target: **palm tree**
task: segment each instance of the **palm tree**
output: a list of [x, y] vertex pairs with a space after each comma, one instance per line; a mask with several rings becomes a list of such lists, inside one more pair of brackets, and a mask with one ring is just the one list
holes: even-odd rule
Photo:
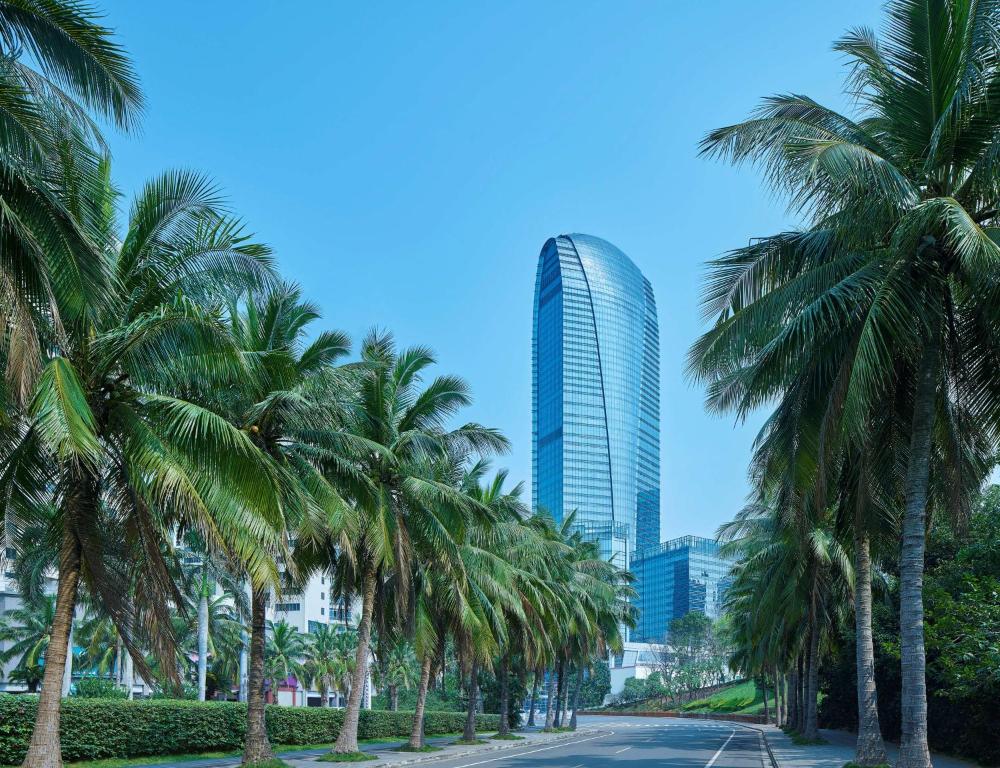
[[275, 623], [268, 622], [268, 632], [265, 651], [265, 674], [271, 681], [272, 687], [276, 687], [280, 682], [292, 677], [302, 681], [306, 676], [306, 670], [303, 659], [308, 655], [310, 641], [308, 635], [301, 634], [298, 629], [281, 620]]
[[[247, 376], [247, 366], [233, 353], [226, 329], [208, 300], [213, 292], [256, 284], [271, 274], [266, 250], [248, 242], [236, 223], [223, 217], [214, 189], [202, 176], [170, 172], [148, 184], [134, 203], [126, 235], [119, 247], [114, 240], [114, 195], [106, 162], [77, 156], [64, 170], [62, 185], [81, 228], [102, 248], [110, 279], [104, 287], [84, 294], [49, 326], [42, 369], [27, 408], [18, 409], [0, 429], [0, 481], [7, 504], [7, 520], [16, 541], [33, 521], [48, 521], [59, 541], [56, 609], [38, 712], [26, 765], [59, 766], [59, 697], [80, 581], [115, 623], [140, 673], [150, 674], [135, 637], [139, 627], [147, 628], [153, 654], [165, 661], [173, 656], [169, 605], [181, 603], [169, 569], [164, 533], [180, 522], [200, 531], [211, 547], [229, 553], [262, 579], [275, 569], [260, 542], [269, 535], [278, 508], [273, 475], [246, 434], [197, 401], [176, 396], [194, 390], [193, 382], [224, 381], [234, 388]], [[109, 568], [110, 549], [123, 568]]]
[[408, 690], [416, 683], [414, 672], [416, 665], [416, 658], [412, 646], [403, 640], [398, 640], [390, 646], [383, 665], [383, 670], [378, 684], [388, 689], [390, 710], [397, 711], [399, 707], [399, 688], [402, 687]]
[[321, 624], [311, 636], [311, 640], [306, 649], [304, 670], [306, 678], [321, 694], [321, 706], [325, 707], [329, 706], [330, 690], [339, 691], [348, 672], [348, 665], [353, 649], [349, 644], [351, 634], [329, 624]]
[[[243, 764], [262, 762], [273, 757], [264, 719], [265, 610], [269, 589], [292, 585], [306, 576], [314, 562], [325, 557], [341, 536], [350, 536], [352, 509], [343, 502], [339, 488], [364, 494], [364, 480], [350, 463], [351, 452], [360, 441], [338, 427], [351, 389], [333, 364], [348, 351], [348, 340], [344, 334], [325, 331], [306, 344], [308, 325], [320, 317], [316, 306], [303, 301], [298, 286], [283, 284], [264, 292], [250, 292], [243, 305], [230, 308], [231, 332], [242, 355], [253, 364], [256, 374], [236, 396], [226, 393], [219, 405], [268, 460], [272, 471], [278, 476], [282, 504], [281, 535], [296, 538], [295, 559], [284, 558], [288, 565], [283, 581], [255, 579], [250, 573], [251, 611], [248, 688], [248, 725]], [[282, 555], [283, 545], [272, 556]]]
[[[206, 700], [208, 660], [214, 635], [212, 631], [213, 626], [222, 631], [222, 622], [242, 623], [242, 619], [249, 616], [249, 607], [241, 581], [233, 575], [232, 564], [221, 561], [207, 550], [199, 536], [193, 530], [185, 536], [185, 552], [182, 560], [181, 567], [186, 596], [193, 605], [197, 623], [197, 681], [198, 701]], [[217, 597], [216, 590], [222, 590]]]
[[42, 367], [40, 360], [52, 322], [69, 325], [75, 321], [84, 295], [106, 283], [99, 245], [76, 220], [76, 213], [50, 181], [60, 175], [61, 156], [86, 155], [92, 145], [104, 146], [92, 114], [107, 118], [123, 130], [136, 126], [142, 107], [142, 96], [130, 61], [91, 7], [66, 0], [29, 0], [0, 4], [0, 112], [4, 128], [0, 132], [0, 199], [6, 212], [0, 227], [0, 327], [17, 329], [0, 343], [6, 348], [3, 363], [13, 402], [26, 404]]
[[[934, 431], [941, 416], [957, 405], [970, 410], [969, 427], [995, 428], [1000, 412], [1000, 390], [993, 374], [1000, 354], [994, 332], [999, 303], [993, 275], [1000, 260], [1000, 248], [995, 242], [1000, 186], [993, 161], [1000, 118], [992, 98], [1000, 80], [997, 28], [1000, 2], [891, 0], [883, 39], [866, 29], [851, 30], [835, 47], [853, 62], [849, 87], [860, 112], [855, 120], [799, 95], [772, 96], [751, 120], [712, 132], [702, 144], [706, 153], [759, 164], [774, 187], [789, 194], [794, 209], [808, 216], [807, 228], [762, 239], [714, 263], [705, 306], [720, 321], [692, 350], [696, 365], [712, 382], [711, 398], [716, 407], [743, 412], [779, 394], [799, 367], [799, 354], [825, 349], [827, 366], [843, 372], [842, 416], [845, 433], [863, 447], [868, 415], [894, 402], [906, 410], [907, 455], [901, 534], [900, 585], [902, 684], [901, 768], [929, 767], [923, 626], [922, 579]], [[961, 476], [954, 462], [952, 507], [961, 508], [976, 477]]]
[[[454, 558], [456, 551], [454, 536], [473, 501], [449, 484], [433, 478], [427, 468], [429, 458], [446, 458], [449, 448], [462, 447], [482, 452], [506, 449], [508, 442], [497, 432], [472, 423], [449, 431], [444, 423], [470, 401], [467, 384], [455, 376], [440, 376], [421, 389], [422, 372], [435, 361], [429, 349], [417, 347], [397, 352], [391, 336], [372, 333], [362, 343], [358, 407], [346, 427], [368, 447], [357, 455], [356, 463], [366, 480], [367, 488], [358, 487], [353, 498], [358, 520], [355, 537], [342, 537], [337, 565], [339, 583], [360, 594], [362, 609], [359, 624], [355, 671], [344, 719], [334, 750], [338, 754], [358, 752], [357, 731], [362, 692], [365, 685], [376, 594], [395, 594], [397, 615], [405, 615], [416, 546]], [[392, 588], [379, 589], [388, 582]]]
[[[0, 666], [4, 666], [13, 659], [18, 658], [14, 668], [28, 671], [39, 670], [45, 659], [51, 638], [56, 606], [55, 596], [45, 595], [35, 601], [27, 602], [6, 612], [0, 619], [0, 642], [11, 643], [0, 655]], [[26, 674], [26, 678], [34, 679], [34, 674]]]

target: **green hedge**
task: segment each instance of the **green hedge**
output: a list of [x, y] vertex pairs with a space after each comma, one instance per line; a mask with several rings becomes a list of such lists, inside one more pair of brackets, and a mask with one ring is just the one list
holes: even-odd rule
[[[229, 702], [195, 702], [176, 700], [129, 701], [69, 698], [62, 701], [61, 735], [63, 760], [70, 761], [182, 753], [239, 750], [242, 746], [246, 725], [246, 705]], [[326, 708], [288, 707], [270, 705], [266, 713], [268, 732], [273, 744], [300, 744], [327, 743], [335, 740], [343, 719], [343, 710]], [[29, 743], [37, 706], [37, 696], [0, 694], [0, 765], [15, 765], [22, 761]], [[359, 738], [390, 738], [409, 736], [413, 713], [363, 710], [359, 725]], [[436, 734], [462, 731], [465, 714], [454, 712], [427, 712], [425, 719], [425, 733]], [[497, 715], [478, 715], [477, 727], [482, 730], [495, 730], [498, 723]]]

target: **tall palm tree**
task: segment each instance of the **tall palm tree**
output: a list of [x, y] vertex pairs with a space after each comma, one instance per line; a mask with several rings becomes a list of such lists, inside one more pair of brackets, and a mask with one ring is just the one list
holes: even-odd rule
[[[136, 639], [140, 628], [155, 655], [165, 661], [173, 656], [169, 606], [181, 602], [169, 568], [165, 532], [181, 522], [200, 531], [211, 547], [228, 553], [264, 579], [275, 567], [260, 545], [269, 536], [278, 508], [275, 479], [249, 437], [198, 401], [177, 396], [202, 381], [228, 382], [233, 388], [248, 376], [247, 364], [234, 354], [226, 329], [209, 299], [217, 291], [242, 289], [271, 275], [266, 249], [248, 242], [237, 223], [225, 218], [214, 189], [202, 176], [171, 172], [149, 183], [135, 200], [124, 240], [114, 239], [114, 196], [106, 161], [79, 156], [65, 166], [60, 183], [79, 224], [101, 248], [110, 279], [104, 289], [79, 294], [48, 326], [41, 371], [27, 407], [18, 409], [0, 428], [0, 483], [14, 540], [34, 521], [47, 520], [59, 542], [56, 610], [39, 705], [26, 765], [59, 766], [59, 702], [74, 609], [81, 581], [113, 620], [140, 673], [150, 673]], [[108, 567], [112, 548], [115, 562], [128, 567]]]
[[52, 325], [69, 325], [75, 322], [86, 294], [106, 286], [107, 276], [100, 245], [77, 220], [77, 212], [50, 182], [58, 175], [63, 156], [85, 155], [93, 145], [104, 146], [92, 115], [103, 117], [125, 130], [136, 126], [143, 102], [136, 75], [127, 57], [92, 7], [66, 0], [21, 0], [0, 4], [0, 198], [6, 213], [0, 224], [0, 328], [12, 328], [13, 333], [0, 335], [6, 353], [2, 362], [13, 402], [25, 404], [43, 367], [40, 358]]
[[[868, 415], [894, 401], [905, 409], [908, 441], [901, 531], [900, 592], [902, 688], [901, 768], [924, 768], [929, 765], [923, 623], [922, 578], [934, 432], [939, 419], [953, 407], [966, 407], [994, 444], [1000, 415], [1000, 385], [992, 374], [1000, 355], [995, 328], [999, 303], [994, 275], [1000, 259], [996, 240], [1000, 180], [994, 163], [1000, 119], [993, 96], [1000, 85], [999, 42], [995, 34], [1000, 8], [996, 0], [892, 0], [887, 7], [888, 22], [881, 39], [868, 29], [852, 30], [835, 45], [853, 63], [848, 88], [856, 98], [858, 115], [854, 120], [799, 94], [771, 97], [751, 120], [712, 132], [702, 144], [706, 153], [760, 165], [773, 187], [789, 195], [793, 208], [809, 220], [804, 229], [763, 238], [715, 263], [705, 306], [720, 321], [692, 352], [698, 366], [713, 381], [711, 397], [716, 406], [744, 411], [777, 395], [798, 369], [799, 352], [826, 348], [828, 365], [844, 371], [843, 420], [845, 431], [863, 446]], [[956, 488], [966, 491], [976, 478], [963, 477], [952, 464]], [[965, 493], [954, 493], [951, 505], [963, 507]]]
[[400, 639], [390, 646], [383, 665], [383, 670], [377, 684], [387, 689], [389, 696], [389, 707], [391, 711], [397, 711], [399, 707], [399, 690], [401, 686], [408, 690], [416, 683], [414, 671], [416, 664], [416, 659], [412, 646], [404, 640]]
[[304, 661], [309, 651], [310, 637], [301, 633], [293, 626], [282, 620], [277, 622], [268, 622], [268, 632], [265, 651], [265, 673], [271, 681], [272, 687], [276, 687], [280, 682], [292, 677], [301, 680], [305, 679], [306, 671]]
[[16, 658], [15, 669], [38, 669], [44, 661], [51, 637], [56, 607], [55, 597], [47, 594], [35, 601], [25, 603], [6, 612], [0, 619], [0, 642], [11, 643], [0, 655], [0, 665], [5, 665]]
[[348, 340], [343, 333], [324, 331], [307, 343], [308, 325], [320, 317], [317, 307], [303, 300], [298, 286], [281, 284], [264, 291], [249, 292], [243, 304], [230, 307], [231, 333], [244, 359], [251, 361], [256, 374], [234, 395], [227, 392], [218, 405], [268, 460], [272, 472], [276, 473], [282, 505], [280, 525], [282, 536], [296, 538], [295, 560], [283, 554], [284, 542], [271, 556], [281, 555], [288, 565], [283, 579], [260, 580], [250, 574], [251, 612], [248, 687], [248, 726], [243, 757], [244, 764], [263, 762], [273, 757], [264, 719], [265, 609], [269, 591], [294, 584], [308, 573], [309, 561], [300, 570], [299, 560], [322, 559], [339, 538], [352, 533], [352, 509], [342, 501], [341, 490], [360, 495], [366, 491], [364, 479], [349, 460], [362, 441], [339, 427], [351, 388], [334, 363], [348, 352]]
[[[366, 678], [376, 594], [394, 594], [397, 615], [406, 616], [415, 547], [440, 552], [454, 561], [456, 551], [455, 532], [460, 531], [464, 514], [475, 503], [449, 483], [434, 478], [427, 470], [429, 459], [446, 459], [450, 448], [465, 448], [480, 452], [505, 450], [508, 442], [497, 432], [472, 423], [448, 431], [445, 423], [471, 400], [466, 383], [454, 376], [439, 376], [422, 388], [422, 373], [435, 361], [430, 351], [422, 346], [397, 352], [391, 336], [372, 333], [362, 343], [358, 406], [346, 429], [366, 442], [367, 450], [358, 454], [356, 461], [368, 485], [352, 498], [358, 519], [356, 536], [342, 538], [337, 563], [339, 583], [360, 594], [361, 606], [355, 671], [344, 719], [334, 750], [338, 754], [358, 752], [357, 730], [362, 694]], [[391, 582], [391, 589], [379, 589], [385, 582]]]
[[311, 641], [306, 648], [304, 669], [306, 680], [321, 693], [321, 706], [328, 707], [331, 689], [339, 692], [347, 672], [348, 658], [353, 649], [344, 645], [349, 639], [349, 634], [332, 625], [321, 624], [311, 636]]
[[[198, 701], [206, 700], [208, 660], [213, 637], [213, 625], [220, 629], [222, 621], [240, 623], [243, 618], [249, 616], [249, 608], [241, 580], [234, 575], [232, 564], [222, 560], [209, 551], [196, 533], [192, 531], [185, 536], [185, 551], [182, 558], [182, 579], [185, 585], [185, 595], [193, 605], [197, 623], [197, 683]], [[221, 595], [216, 594], [221, 589]]]

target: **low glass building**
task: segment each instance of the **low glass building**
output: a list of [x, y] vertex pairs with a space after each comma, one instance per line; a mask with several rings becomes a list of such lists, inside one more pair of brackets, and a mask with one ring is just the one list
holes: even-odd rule
[[642, 642], [664, 642], [671, 620], [695, 611], [714, 619], [720, 616], [726, 592], [731, 583], [730, 571], [734, 561], [721, 557], [717, 540], [686, 535], [637, 552], [630, 566], [636, 578], [635, 587], [638, 593], [637, 606], [640, 612], [637, 627], [632, 633], [632, 639]]
[[532, 359], [533, 377], [533, 506], [548, 511], [558, 522], [575, 511], [577, 527], [601, 546], [602, 555], [626, 568], [634, 551], [659, 543], [659, 341], [655, 301], [650, 283], [624, 253], [608, 242], [590, 235], [572, 234], [552, 238], [543, 245], [538, 261], [535, 286]]

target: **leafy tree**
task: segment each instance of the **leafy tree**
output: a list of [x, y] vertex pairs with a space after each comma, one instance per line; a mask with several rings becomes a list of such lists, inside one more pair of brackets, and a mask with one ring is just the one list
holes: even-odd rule
[[86, 296], [105, 281], [99, 240], [94, 240], [54, 180], [63, 176], [64, 157], [85, 158], [104, 144], [92, 115], [106, 118], [119, 128], [130, 129], [137, 124], [143, 101], [137, 77], [127, 56], [91, 6], [65, 0], [30, 0], [4, 3], [0, 9], [0, 108], [3, 127], [0, 131], [0, 196], [5, 212], [0, 229], [0, 327], [18, 329], [15, 333], [0, 335], [0, 358], [13, 404], [27, 405], [42, 369], [45, 350], [50, 344], [53, 318], [67, 328], [74, 324], [86, 306]]
[[[0, 666], [5, 665], [16, 658], [15, 670], [26, 670], [18, 676], [22, 682], [32, 681], [37, 686], [36, 676], [45, 659], [51, 638], [53, 624], [55, 615], [56, 601], [54, 596], [46, 595], [34, 601], [30, 601], [6, 612], [0, 619], [0, 642], [9, 643], [8, 647], [0, 655]], [[29, 686], [33, 693], [35, 687]]]
[[742, 413], [782, 395], [813, 364], [834, 375], [825, 392], [838, 392], [828, 434], [842, 432], [854, 447], [871, 446], [870, 419], [875, 412], [897, 413], [907, 444], [902, 476], [900, 590], [902, 709], [901, 768], [929, 767], [922, 592], [926, 520], [932, 477], [938, 471], [950, 476], [951, 507], [957, 511], [982, 479], [982, 471], [965, 472], [954, 453], [935, 456], [933, 434], [955, 415], [964, 421], [955, 449], [984, 438], [991, 443], [1000, 408], [995, 369], [997, 350], [995, 270], [1000, 258], [996, 240], [998, 177], [993, 161], [998, 122], [993, 96], [999, 81], [997, 26], [1000, 3], [965, 0], [894, 0], [887, 5], [888, 22], [881, 40], [866, 28], [851, 31], [835, 45], [853, 64], [848, 86], [859, 108], [854, 120], [801, 95], [770, 97], [750, 120], [712, 132], [702, 143], [705, 153], [759, 166], [772, 186], [790, 197], [792, 208], [808, 219], [803, 229], [762, 238], [714, 263], [704, 306], [718, 323], [691, 351], [697, 368], [708, 375], [712, 406]]
[[265, 673], [275, 687], [288, 678], [293, 677], [304, 680], [306, 675], [303, 659], [306, 657], [310, 641], [308, 636], [301, 633], [296, 628], [282, 620], [274, 623], [268, 621], [268, 632], [265, 650]]
[[592, 663], [580, 690], [580, 703], [583, 708], [591, 708], [601, 706], [611, 690], [610, 670], [606, 660], [598, 660]]
[[344, 719], [334, 751], [341, 754], [358, 752], [357, 726], [367, 666], [376, 596], [393, 595], [392, 600], [378, 600], [384, 612], [394, 600], [397, 615], [405, 616], [416, 547], [440, 553], [456, 552], [452, 535], [463, 513], [473, 502], [452, 486], [436, 479], [428, 471], [428, 459], [447, 457], [450, 448], [488, 451], [504, 450], [508, 442], [497, 432], [472, 423], [447, 431], [445, 422], [471, 401], [467, 385], [457, 376], [441, 376], [422, 387], [422, 374], [435, 360], [424, 346], [397, 351], [391, 336], [372, 333], [362, 342], [358, 406], [346, 427], [351, 434], [364, 441], [367, 448], [354, 460], [365, 481], [355, 490], [353, 510], [359, 515], [355, 535], [340, 539], [341, 553], [336, 564], [341, 591], [360, 594], [362, 610], [359, 625], [355, 671]]
[[[27, 763], [35, 767], [59, 765], [59, 701], [72, 619], [81, 582], [114, 622], [140, 673], [153, 679], [140, 647], [139, 634], [161, 662], [173, 657], [170, 606], [181, 602], [170, 572], [167, 532], [179, 522], [199, 530], [212, 548], [230, 552], [256, 574], [269, 574], [275, 567], [260, 545], [278, 508], [274, 478], [250, 439], [203, 404], [178, 396], [196, 381], [237, 384], [247, 377], [247, 365], [234, 353], [226, 330], [207, 297], [215, 291], [242, 289], [271, 275], [265, 248], [247, 242], [238, 225], [223, 215], [214, 189], [202, 176], [171, 172], [149, 183], [136, 198], [123, 241], [114, 239], [114, 199], [105, 161], [80, 156], [64, 167], [60, 182], [81, 228], [102, 248], [103, 282], [79, 284], [88, 290], [51, 318], [44, 359], [28, 407], [16, 409], [0, 427], [0, 476], [10, 532], [23, 551], [22, 532], [39, 522], [51, 526], [49, 536], [58, 542], [58, 589], [40, 702]], [[160, 670], [176, 679], [173, 665], [163, 662]]]
[[353, 667], [354, 647], [355, 640], [353, 632], [344, 630], [322, 623], [311, 636], [311, 641], [306, 648], [304, 670], [306, 677], [321, 693], [321, 706], [325, 707], [329, 705], [330, 690], [339, 692], [345, 690]]
[[[281, 502], [280, 519], [275, 522], [282, 538], [261, 554], [272, 559], [280, 557], [288, 563], [282, 584], [274, 573], [261, 578], [259, 574], [247, 573], [251, 588], [251, 617], [248, 686], [248, 726], [243, 757], [244, 764], [265, 762], [273, 758], [264, 718], [265, 640], [265, 610], [269, 589], [294, 585], [310, 571], [301, 567], [299, 560], [325, 556], [351, 528], [351, 511], [340, 494], [340, 484], [350, 488], [358, 483], [357, 473], [344, 457], [350, 455], [356, 441], [339, 429], [347, 388], [334, 364], [349, 351], [345, 334], [327, 331], [319, 333], [310, 343], [306, 340], [309, 325], [320, 317], [317, 307], [303, 300], [299, 287], [281, 283], [265, 291], [249, 292], [242, 307], [232, 306], [229, 311], [231, 334], [243, 358], [254, 361], [255, 375], [241, 389], [210, 392], [232, 425], [246, 435], [268, 462], [268, 471], [276, 477], [277, 492]], [[287, 537], [296, 538], [295, 561], [287, 557]]]

